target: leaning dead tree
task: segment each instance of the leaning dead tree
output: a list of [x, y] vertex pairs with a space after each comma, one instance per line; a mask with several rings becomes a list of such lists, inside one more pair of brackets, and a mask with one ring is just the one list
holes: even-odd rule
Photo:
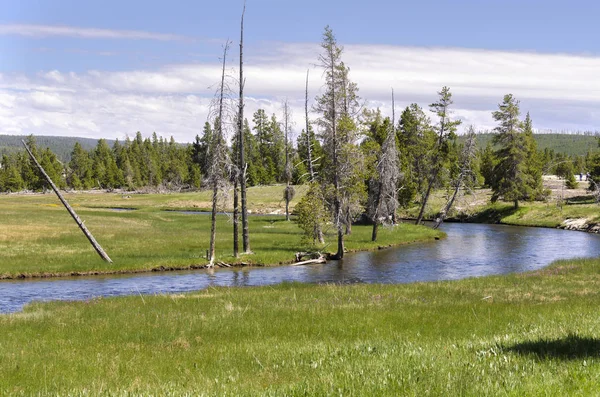
[[244, 21], [244, 16], [246, 7], [245, 1], [241, 18], [240, 50], [239, 63], [239, 90], [238, 121], [238, 133], [239, 156], [238, 162], [239, 174], [239, 182], [241, 193], [241, 207], [243, 252], [247, 253], [251, 253], [249, 239], [249, 229], [247, 205], [246, 173], [247, 169], [247, 165], [245, 161], [245, 147], [243, 127], [244, 101], [244, 97], [243, 93], [245, 82], [243, 75], [243, 43]]
[[67, 210], [101, 258], [107, 262], [112, 263], [111, 259], [98, 243], [89, 231], [82, 220], [81, 220], [73, 209], [62, 195], [52, 180], [35, 157], [27, 145], [24, 140], [21, 140], [30, 157], [50, 185], [51, 187]]
[[451, 209], [462, 186], [470, 179], [474, 179], [473, 164], [476, 157], [476, 135], [474, 127], [470, 125], [467, 131], [467, 137], [463, 149], [460, 154], [458, 175], [457, 175], [452, 184], [454, 189], [452, 194], [448, 201], [439, 214], [435, 221], [433, 228], [436, 229], [441, 225], [446, 218], [448, 213]]
[[225, 71], [227, 54], [229, 47], [229, 41], [225, 44], [223, 53], [221, 81], [217, 89], [217, 94], [214, 105], [215, 110], [211, 112], [215, 120], [215, 131], [212, 137], [209, 150], [209, 161], [208, 180], [212, 190], [211, 226], [210, 243], [207, 259], [209, 260], [209, 266], [213, 266], [215, 257], [216, 223], [216, 217], [218, 209], [218, 204], [219, 194], [226, 190], [228, 182], [228, 173], [230, 170], [230, 162], [224, 134], [224, 119], [226, 115], [225, 102], [226, 98], [225, 95], [229, 90], [225, 79], [226, 75]]

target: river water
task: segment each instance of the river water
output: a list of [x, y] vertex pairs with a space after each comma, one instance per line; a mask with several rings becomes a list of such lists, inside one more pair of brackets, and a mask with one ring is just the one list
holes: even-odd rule
[[331, 261], [325, 264], [301, 266], [287, 266], [268, 268], [246, 268], [138, 274], [130, 275], [0, 281], [0, 313], [20, 311], [24, 305], [32, 301], [63, 300], [84, 300], [100, 296], [116, 296], [136, 294], [152, 294], [175, 293], [202, 289], [212, 286], [249, 286], [270, 285], [290, 281], [313, 283], [405, 283], [421, 281], [450, 280], [539, 269], [558, 259], [599, 256], [600, 250], [600, 235], [554, 229], [519, 227], [500, 225], [445, 223], [441, 229], [447, 233], [447, 239], [377, 251], [349, 254], [341, 261]]

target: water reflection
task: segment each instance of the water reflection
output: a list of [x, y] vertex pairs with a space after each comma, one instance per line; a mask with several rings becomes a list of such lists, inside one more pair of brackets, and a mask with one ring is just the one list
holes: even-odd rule
[[470, 224], [443, 224], [443, 230], [449, 235], [445, 240], [411, 245], [379, 251], [350, 254], [343, 260], [318, 265], [268, 268], [220, 269], [212, 271], [153, 273], [123, 276], [103, 276], [88, 278], [37, 280], [0, 281], [0, 312], [11, 312], [20, 310], [25, 304], [34, 300], [83, 300], [98, 296], [174, 293], [203, 289], [212, 286], [247, 286], [270, 285], [288, 281], [316, 283], [334, 282], [339, 283], [405, 283], [421, 281], [449, 280], [538, 269], [556, 260], [576, 257], [595, 256], [600, 252], [600, 236], [587, 233], [549, 229]]

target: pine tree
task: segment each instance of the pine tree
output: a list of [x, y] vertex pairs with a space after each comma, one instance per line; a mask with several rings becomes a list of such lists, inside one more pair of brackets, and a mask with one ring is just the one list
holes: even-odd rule
[[320, 128], [324, 151], [326, 156], [323, 162], [323, 171], [320, 179], [323, 183], [338, 236], [337, 251], [334, 257], [340, 259], [344, 256], [344, 233], [350, 234], [352, 221], [355, 214], [362, 212], [360, 202], [364, 193], [364, 184], [358, 181], [358, 173], [363, 170], [362, 158], [359, 150], [355, 144], [357, 136], [357, 127], [355, 121], [360, 106], [358, 102], [357, 87], [348, 77], [349, 70], [342, 61], [341, 56], [344, 50], [338, 45], [332, 30], [327, 26], [324, 32], [321, 46], [322, 52], [319, 58], [319, 64], [323, 71], [325, 78], [325, 88], [323, 94], [316, 98], [314, 110], [321, 115], [317, 122]]
[[438, 116], [439, 120], [436, 127], [437, 135], [436, 143], [430, 157], [430, 161], [431, 167], [429, 171], [425, 193], [422, 198], [421, 208], [416, 220], [416, 224], [420, 224], [423, 218], [425, 209], [432, 190], [435, 184], [439, 182], [440, 173], [451, 152], [450, 147], [451, 142], [456, 138], [456, 127], [461, 124], [461, 120], [452, 120], [451, 115], [450, 106], [453, 104], [452, 95], [448, 87], [443, 87], [438, 94], [439, 98], [438, 101], [430, 105], [430, 110]]
[[498, 110], [493, 112], [493, 117], [499, 124], [495, 129], [494, 143], [501, 147], [496, 152], [497, 163], [494, 169], [494, 175], [492, 187], [492, 202], [496, 201], [501, 197], [506, 201], [512, 201], [516, 209], [519, 205], [519, 201], [530, 197], [531, 189], [528, 185], [528, 178], [525, 167], [528, 155], [528, 146], [523, 131], [523, 124], [520, 120], [519, 102], [510, 94], [506, 94]]
[[75, 189], [90, 189], [93, 185], [93, 181], [92, 162], [88, 152], [82, 148], [79, 142], [76, 142], [71, 153], [71, 160], [69, 163], [69, 168], [70, 172], [68, 178], [69, 185]]
[[421, 107], [414, 102], [402, 112], [397, 131], [397, 136], [399, 152], [404, 155], [399, 159], [401, 170], [403, 174], [403, 181], [398, 199], [401, 206], [408, 206], [414, 199], [417, 194], [424, 195], [424, 191], [428, 174], [431, 166], [430, 161], [431, 157], [430, 154], [434, 147], [436, 140], [436, 136], [429, 119]]
[[537, 148], [537, 144], [533, 136], [532, 120], [528, 111], [523, 126], [523, 132], [526, 150], [526, 158], [524, 167], [524, 171], [526, 176], [526, 183], [528, 187], [526, 199], [535, 200], [543, 199], [544, 193], [542, 177], [543, 173], [543, 166], [541, 157], [538, 152]]
[[494, 151], [490, 142], [488, 142], [484, 150], [480, 155], [480, 170], [482, 175], [484, 179], [484, 185], [490, 188], [493, 184], [494, 174], [494, 169], [497, 162]]

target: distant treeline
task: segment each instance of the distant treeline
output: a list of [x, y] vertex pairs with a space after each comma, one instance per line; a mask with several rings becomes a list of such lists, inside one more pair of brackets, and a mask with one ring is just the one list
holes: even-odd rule
[[[0, 192], [28, 190], [37, 191], [45, 189], [47, 185], [23, 149], [21, 139], [25, 138], [37, 158], [59, 187], [73, 189], [119, 189], [134, 190], [146, 188], [156, 188], [169, 190], [198, 189], [202, 187], [203, 179], [209, 172], [210, 145], [215, 127], [206, 122], [202, 132], [192, 144], [181, 144], [154, 134], [145, 139], [139, 131], [133, 139], [115, 140], [56, 137], [30, 137], [4, 135], [0, 136], [0, 148], [2, 155], [0, 165]], [[253, 127], [246, 119], [244, 125], [244, 138], [247, 163], [247, 178], [249, 186], [285, 183], [285, 139], [281, 124], [275, 115], [269, 116], [260, 108], [252, 117]], [[597, 138], [590, 135], [552, 134], [534, 134], [539, 161], [544, 173], [565, 175], [589, 171], [593, 156], [598, 148]], [[407, 143], [411, 140], [411, 117], [418, 119], [422, 129], [429, 131], [429, 121], [420, 119], [420, 108], [415, 104], [405, 110], [398, 125], [397, 136], [400, 151], [399, 155], [404, 181], [403, 192], [413, 198], [416, 191], [420, 191], [421, 168], [427, 168], [423, 159], [432, 143], [419, 138], [412, 146]], [[304, 130], [297, 138], [297, 143], [288, 149], [292, 165], [292, 183], [299, 184], [308, 181], [308, 156], [307, 143], [309, 141], [317, 173], [321, 172], [325, 159], [322, 139], [309, 127], [309, 138]], [[361, 129], [364, 137], [361, 147], [368, 158], [374, 142], [383, 141], [377, 135], [382, 127], [383, 116], [378, 111], [365, 113]], [[486, 166], [492, 164], [492, 133], [476, 134], [478, 148], [475, 169], [480, 184], [486, 185]], [[464, 140], [461, 136], [449, 148], [450, 152], [458, 153]], [[237, 150], [235, 143], [227, 147], [234, 158]], [[365, 164], [370, 169], [375, 165]]]
[[[134, 190], [145, 188], [156, 188], [174, 190], [201, 188], [203, 177], [208, 174], [210, 144], [213, 134], [213, 126], [206, 122], [201, 136], [197, 136], [192, 144], [177, 144], [172, 137], [168, 140], [155, 134], [145, 139], [139, 131], [132, 139], [110, 141], [102, 139], [96, 141], [77, 138], [1, 136], [0, 144], [3, 149], [0, 165], [0, 191], [43, 190], [48, 186], [22, 147], [21, 139], [25, 139], [34, 154], [46, 171], [60, 188], [83, 189], [101, 188]], [[253, 116], [254, 127], [251, 131], [247, 119], [244, 128], [247, 165], [248, 186], [283, 182], [285, 161], [285, 143], [281, 125], [274, 114], [269, 118], [261, 108]], [[306, 149], [306, 136], [304, 132], [299, 138], [301, 142], [297, 147], [288, 151], [294, 164], [293, 183], [300, 183], [307, 172], [306, 167], [299, 157]], [[315, 139], [311, 129], [314, 155], [320, 154], [320, 143]], [[228, 149], [233, 152], [238, 149], [231, 144]], [[64, 147], [68, 142], [72, 145], [68, 151]]]
[[[98, 140], [93, 138], [71, 137], [47, 136], [36, 136], [36, 141], [38, 146], [44, 148], [49, 148], [57, 157], [61, 162], [69, 162], [71, 158], [71, 154], [76, 141], [80, 144], [82, 148], [88, 151], [92, 150], [96, 145]], [[23, 150], [21, 141], [25, 136], [11, 135], [0, 135], [0, 157], [5, 154], [12, 153]], [[114, 144], [114, 140], [105, 140], [110, 147]]]
[[[557, 154], [564, 154], [570, 156], [586, 156], [591, 150], [595, 150], [598, 146], [598, 137], [597, 133], [590, 133], [537, 133], [533, 135], [536, 142], [538, 150], [543, 151], [547, 150], [552, 151]], [[485, 148], [488, 143], [491, 143], [495, 134], [489, 132], [477, 133], [477, 146], [481, 149]], [[459, 137], [459, 142], [465, 138]]]

